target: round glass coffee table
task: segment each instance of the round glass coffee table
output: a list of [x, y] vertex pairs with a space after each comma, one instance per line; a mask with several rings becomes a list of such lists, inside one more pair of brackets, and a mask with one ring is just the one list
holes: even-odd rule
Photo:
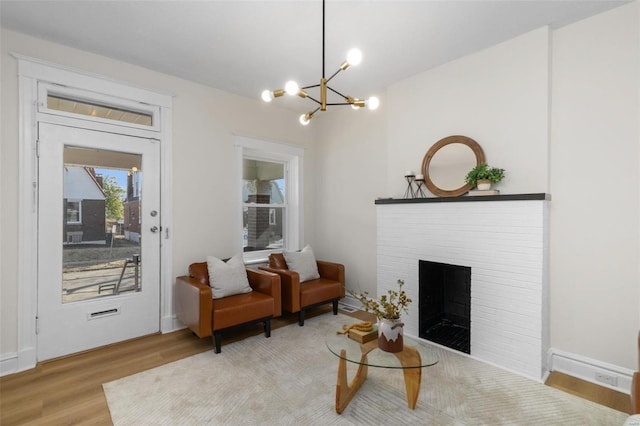
[[[403, 371], [408, 405], [409, 409], [414, 409], [417, 402], [420, 388], [422, 368], [435, 365], [438, 361], [435, 351], [429, 346], [416, 339], [407, 336], [403, 337], [404, 342], [403, 351], [396, 353], [385, 352], [378, 348], [378, 339], [362, 344], [352, 339], [345, 334], [337, 334], [335, 329], [327, 333], [325, 340], [328, 349], [339, 358], [336, 393], [336, 410], [338, 414], [342, 413], [365, 380], [367, 375], [368, 367], [399, 369]], [[347, 380], [347, 362], [358, 364], [358, 370], [350, 384]]]

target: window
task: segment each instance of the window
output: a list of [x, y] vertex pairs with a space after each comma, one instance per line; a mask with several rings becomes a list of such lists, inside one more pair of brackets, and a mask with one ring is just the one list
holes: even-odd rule
[[107, 123], [147, 130], [159, 130], [159, 107], [104, 94], [99, 94], [79, 89], [39, 82], [38, 84], [39, 112], [73, 118], [79, 118], [100, 123]]
[[285, 163], [259, 160], [244, 157], [243, 162], [243, 235], [248, 236], [243, 242], [243, 252], [273, 249], [282, 249], [286, 229], [282, 226], [286, 215], [286, 192]]
[[120, 121], [148, 126], [152, 126], [152, 114], [130, 110], [102, 104], [90, 102], [72, 98], [49, 94], [47, 97], [47, 109], [61, 111], [73, 114], [77, 114], [111, 120]]
[[81, 201], [77, 200], [67, 200], [66, 207], [66, 224], [78, 224], [82, 223], [81, 208]]
[[238, 138], [236, 144], [239, 173], [238, 197], [240, 201], [238, 235], [238, 241], [242, 241], [245, 263], [257, 262], [266, 260], [270, 252], [297, 249], [301, 240], [301, 204], [300, 200], [302, 149], [285, 145], [245, 138]]

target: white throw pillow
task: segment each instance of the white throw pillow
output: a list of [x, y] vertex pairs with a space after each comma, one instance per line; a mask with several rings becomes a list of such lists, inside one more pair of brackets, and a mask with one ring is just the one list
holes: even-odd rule
[[207, 256], [207, 264], [211, 288], [212, 286], [213, 299], [217, 299], [237, 294], [248, 293], [252, 291], [248, 281], [245, 266], [241, 254], [237, 254], [227, 261], [226, 263], [220, 259], [212, 256]]
[[301, 251], [295, 252], [282, 252], [289, 270], [299, 273], [299, 281], [302, 282], [314, 279], [320, 278], [315, 257], [310, 246], [306, 245]]

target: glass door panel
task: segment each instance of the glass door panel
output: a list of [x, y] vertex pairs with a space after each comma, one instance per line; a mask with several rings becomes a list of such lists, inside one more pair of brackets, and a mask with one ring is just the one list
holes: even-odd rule
[[142, 168], [140, 155], [104, 150], [91, 150], [66, 145], [64, 149], [63, 192], [63, 204], [65, 208], [62, 226], [63, 265], [62, 288], [62, 299], [64, 303], [140, 291], [142, 267], [141, 258], [140, 217]]

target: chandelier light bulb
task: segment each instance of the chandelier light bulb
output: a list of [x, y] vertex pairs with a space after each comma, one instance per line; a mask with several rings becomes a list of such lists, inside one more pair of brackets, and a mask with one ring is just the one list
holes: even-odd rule
[[348, 51], [347, 56], [347, 63], [351, 66], [356, 66], [361, 63], [362, 59], [362, 53], [359, 49], [355, 48], [353, 48]]
[[[345, 106], [349, 105], [356, 110], [367, 107], [371, 110], [378, 109], [380, 102], [377, 97], [372, 97], [366, 100], [362, 98], [359, 99], [344, 95], [330, 87], [329, 84], [337, 75], [351, 67], [359, 65], [363, 59], [363, 55], [361, 50], [357, 48], [352, 48], [347, 51], [345, 60], [341, 63], [336, 71], [328, 77], [325, 76], [325, 4], [326, 0], [322, 0], [322, 76], [320, 79], [320, 84], [300, 85], [292, 80], [287, 81], [284, 87], [271, 91], [266, 90], [262, 92], [261, 97], [263, 101], [270, 102], [274, 99], [285, 95], [294, 96], [309, 100], [316, 104], [316, 108], [311, 110], [305, 114], [299, 115], [299, 120], [300, 124], [305, 126], [309, 124], [314, 115], [318, 111], [326, 111], [329, 106]], [[341, 98], [343, 101], [335, 102], [328, 97]], [[307, 90], [313, 89], [313, 93], [308, 93]], [[319, 92], [319, 97], [316, 93]]]
[[264, 90], [261, 95], [262, 100], [265, 102], [271, 102], [273, 99], [272, 92], [269, 90]]
[[297, 95], [299, 92], [299, 85], [294, 81], [288, 81], [285, 85], [285, 92], [289, 95]]
[[367, 104], [368, 108], [371, 110], [375, 110], [379, 107], [380, 103], [379, 99], [377, 97], [373, 96], [372, 96], [368, 99]]

